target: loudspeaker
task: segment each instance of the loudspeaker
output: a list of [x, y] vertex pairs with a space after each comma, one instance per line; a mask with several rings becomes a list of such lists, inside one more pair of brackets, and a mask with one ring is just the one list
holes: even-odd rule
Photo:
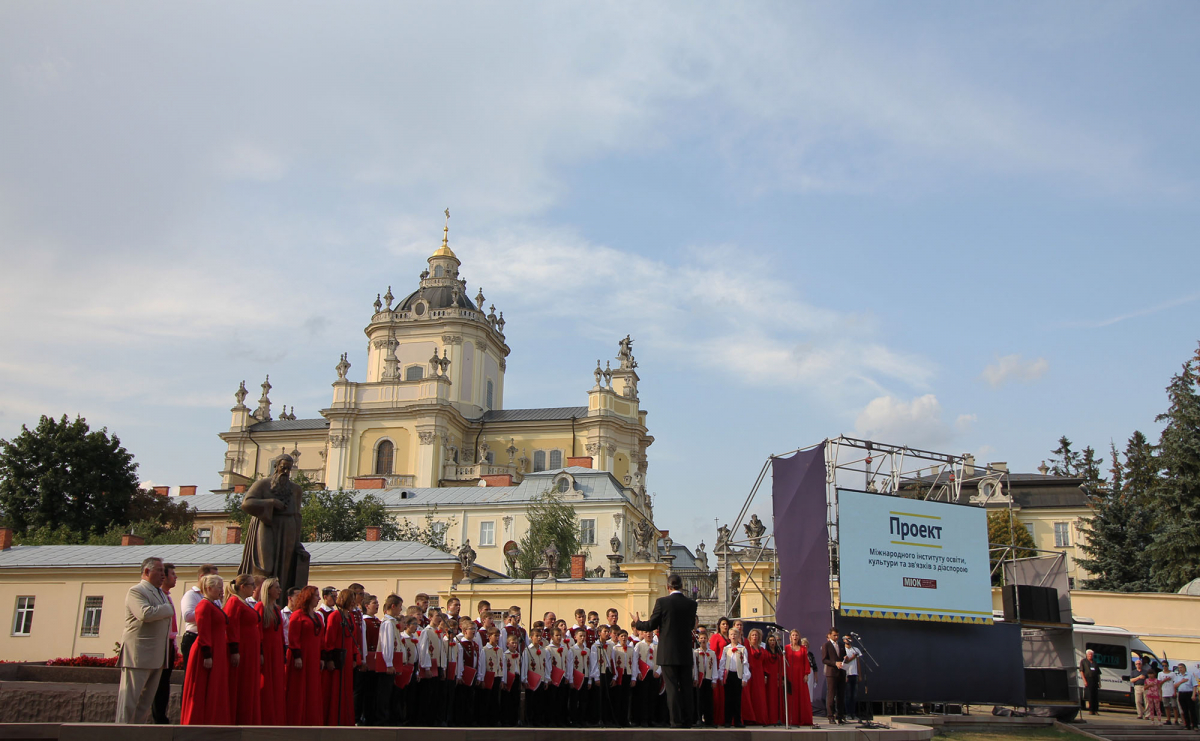
[[1025, 668], [1026, 686], [1026, 695], [1028, 699], [1035, 700], [1064, 701], [1068, 700], [1068, 678], [1066, 669], [1042, 668]]
[[1052, 587], [1042, 587], [1031, 585], [1018, 584], [1002, 587], [1002, 599], [1005, 622], [1017, 622], [1024, 621], [1057, 623], [1061, 621], [1057, 590]]

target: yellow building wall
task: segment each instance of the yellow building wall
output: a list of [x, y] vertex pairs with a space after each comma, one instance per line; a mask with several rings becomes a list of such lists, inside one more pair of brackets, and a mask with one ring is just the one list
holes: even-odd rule
[[[0, 658], [9, 661], [38, 661], [89, 654], [111, 657], [124, 631], [126, 592], [139, 578], [137, 569], [62, 569], [35, 569], [16, 574], [9, 569], [0, 574], [0, 619], [8, 621], [0, 633]], [[417, 592], [436, 593], [462, 578], [459, 564], [358, 564], [312, 567], [310, 582], [315, 585], [343, 588], [354, 582], [363, 584], [367, 591], [382, 598], [394, 592], [403, 597], [407, 606]], [[97, 637], [80, 637], [85, 597], [104, 597], [99, 633]], [[14, 637], [12, 630], [18, 596], [35, 596], [34, 613], [30, 635]], [[183, 594], [196, 583], [196, 573], [181, 572], [171, 596], [178, 607]], [[229, 568], [222, 575], [229, 579], [234, 569]]]
[[[1079, 510], [1016, 510], [1015, 516], [1018, 521], [1029, 529], [1036, 545], [1040, 549], [1066, 553], [1066, 566], [1068, 576], [1075, 579], [1078, 587], [1081, 580], [1088, 578], [1088, 573], [1077, 565], [1076, 558], [1079, 553], [1077, 547], [1079, 539], [1082, 535], [1079, 529], [1079, 523], [1082, 518]], [[1062, 547], [1056, 546], [1055, 524], [1059, 522], [1069, 523], [1070, 545]]]
[[357, 461], [353, 467], [359, 476], [368, 476], [374, 474], [375, 456], [375, 449], [378, 442], [387, 437], [394, 445], [394, 452], [392, 473], [398, 475], [415, 474], [415, 458], [412, 441], [412, 436], [409, 430], [403, 427], [383, 427], [381, 428], [369, 428], [361, 432], [356, 450]]

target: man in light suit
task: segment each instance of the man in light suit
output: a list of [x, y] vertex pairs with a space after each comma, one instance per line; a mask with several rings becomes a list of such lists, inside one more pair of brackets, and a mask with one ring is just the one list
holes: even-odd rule
[[640, 622], [638, 614], [634, 613], [632, 625], [634, 629], [647, 631], [660, 630], [656, 662], [662, 669], [666, 687], [666, 698], [672, 728], [689, 727], [695, 723], [694, 710], [694, 696], [692, 688], [693, 632], [697, 626], [697, 602], [682, 593], [682, 578], [674, 573], [668, 579], [669, 594], [657, 600], [649, 620]]
[[121, 683], [117, 702], [116, 723], [148, 723], [161, 672], [168, 662], [168, 636], [174, 608], [161, 590], [165, 574], [162, 559], [151, 557], [142, 562], [142, 581], [129, 589], [125, 602], [125, 630], [122, 638], [118, 664], [122, 670]]

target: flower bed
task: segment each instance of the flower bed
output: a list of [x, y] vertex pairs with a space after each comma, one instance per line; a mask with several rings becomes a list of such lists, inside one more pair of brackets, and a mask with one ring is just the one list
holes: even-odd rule
[[45, 662], [47, 666], [97, 667], [115, 667], [117, 664], [117, 656], [104, 658], [88, 656], [79, 656], [77, 657], [52, 659]]

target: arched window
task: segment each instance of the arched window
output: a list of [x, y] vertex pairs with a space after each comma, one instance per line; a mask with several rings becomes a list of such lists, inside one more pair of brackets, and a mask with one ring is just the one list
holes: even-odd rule
[[494, 406], [493, 402], [494, 396], [494, 388], [493, 381], [489, 379], [486, 386], [486, 406], [490, 411]]
[[389, 475], [393, 473], [394, 446], [392, 442], [387, 440], [383, 440], [378, 445], [376, 451], [375, 470], [375, 474], [380, 475]]
[[405, 380], [412, 381], [422, 380], [423, 378], [424, 367], [419, 365], [415, 365], [407, 368], [405, 372]]
[[561, 468], [563, 463], [562, 458], [562, 451], [558, 450], [552, 450], [549, 454], [549, 470], [555, 470]]
[[538, 472], [546, 470], [546, 452], [541, 450], [535, 450], [533, 458], [533, 471]]
[[443, 277], [444, 271], [442, 266], [439, 265], [434, 267], [434, 271], [433, 273], [434, 277], [439, 278]]

